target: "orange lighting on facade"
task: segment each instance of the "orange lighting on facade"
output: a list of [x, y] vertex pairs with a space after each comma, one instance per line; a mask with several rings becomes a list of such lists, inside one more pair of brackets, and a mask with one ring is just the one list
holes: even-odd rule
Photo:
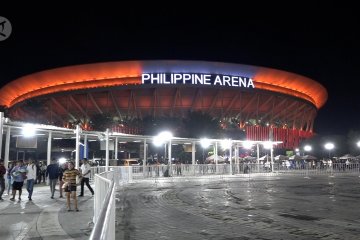
[[[28, 75], [15, 80], [4, 86], [0, 91], [1, 98], [0, 105], [10, 107], [25, 100], [44, 95], [70, 91], [89, 89], [104, 88], [131, 85], [141, 85], [141, 74], [143, 73], [144, 65], [151, 63], [155, 63], [158, 61], [125, 61], [123, 62], [113, 62], [71, 66], [44, 71]], [[302, 99], [315, 105], [318, 109], [323, 106], [327, 99], [327, 92], [322, 85], [308, 78], [295, 74], [278, 70], [260, 67], [250, 66], [256, 69], [253, 77], [252, 75], [256, 90], [264, 90], [287, 95]], [[167, 61], [174, 65], [178, 62], [185, 62], [183, 61]], [[238, 65], [239, 69], [249, 66], [243, 65]]]

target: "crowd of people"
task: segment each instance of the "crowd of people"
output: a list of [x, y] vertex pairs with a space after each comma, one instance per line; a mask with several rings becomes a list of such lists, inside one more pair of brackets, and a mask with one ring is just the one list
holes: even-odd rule
[[[21, 201], [23, 185], [26, 184], [26, 189], [28, 193], [28, 201], [32, 201], [33, 192], [35, 184], [45, 184], [47, 182], [50, 187], [50, 198], [54, 199], [56, 188], [58, 184], [59, 198], [64, 198], [63, 192], [66, 193], [67, 210], [70, 211], [74, 210], [79, 212], [77, 197], [77, 185], [81, 185], [79, 197], [84, 196], [84, 188], [85, 184], [94, 196], [94, 191], [90, 185], [89, 181], [91, 172], [91, 168], [86, 158], [82, 159], [82, 164], [79, 170], [75, 168], [74, 162], [68, 162], [63, 164], [59, 164], [56, 159], [52, 159], [51, 163], [47, 165], [44, 163], [40, 162], [36, 164], [33, 159], [30, 158], [26, 161], [19, 160], [11, 163], [5, 168], [3, 159], [0, 159], [0, 201], [4, 201], [3, 196], [6, 189], [10, 201], [15, 201], [17, 192], [18, 194], [18, 200]], [[74, 208], [71, 207], [71, 198], [72, 196]], [[5, 175], [7, 182], [7, 189], [5, 182]]]

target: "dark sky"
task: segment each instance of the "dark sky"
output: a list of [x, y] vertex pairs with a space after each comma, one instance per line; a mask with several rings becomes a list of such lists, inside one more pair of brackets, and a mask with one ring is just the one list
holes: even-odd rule
[[360, 71], [360, 36], [359, 13], [354, 6], [319, 5], [276, 7], [278, 6], [259, 6], [213, 6], [209, 9], [192, 10], [179, 8], [175, 5], [166, 9], [160, 8], [155, 11], [146, 9], [141, 12], [136, 8], [109, 6], [105, 9], [95, 7], [91, 10], [75, 10], [70, 7], [60, 10], [55, 7], [51, 10], [24, 11], [0, 9], [0, 14], [11, 21], [13, 29], [11, 37], [4, 41], [0, 41], [0, 77], [1, 85], [23, 75], [46, 69], [69, 65], [107, 61], [159, 59], [205, 60], [257, 65], [289, 71], [309, 77], [323, 84], [329, 93], [328, 101], [319, 112], [315, 122], [315, 131], [321, 135], [346, 134], [351, 129], [360, 130], [360, 108], [358, 78]]

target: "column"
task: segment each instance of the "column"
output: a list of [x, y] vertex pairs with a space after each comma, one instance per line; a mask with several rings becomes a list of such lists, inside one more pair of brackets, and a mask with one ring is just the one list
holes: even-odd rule
[[78, 125], [80, 124], [76, 125], [76, 142], [75, 159], [75, 168], [78, 169], [79, 167], [79, 158], [80, 142], [80, 125]]
[[171, 150], [172, 145], [171, 140], [169, 140], [168, 149], [169, 147], [168, 151], [169, 167], [169, 176], [172, 176], [172, 161], [171, 156], [172, 156], [171, 152], [172, 148]]
[[239, 148], [238, 144], [236, 144], [235, 151], [235, 158], [236, 168], [234, 169], [238, 169], [237, 170], [238, 175], [240, 172], [239, 159], [238, 155], [239, 157]]
[[230, 175], [233, 174], [232, 167], [232, 143], [231, 143], [229, 151], [229, 155], [230, 167]]
[[271, 147], [270, 151], [271, 157], [271, 171], [274, 172], [274, 168], [273, 153], [273, 142], [271, 142]]
[[106, 133], [106, 160], [105, 158], [106, 163], [105, 167], [105, 171], [108, 171], [109, 169], [109, 130], [107, 127], [106, 131], [105, 135]]
[[6, 136], [5, 148], [4, 159], [4, 164], [7, 169], [8, 166], [9, 158], [10, 142], [10, 135], [11, 129], [10, 125], [7, 129]]
[[85, 133], [84, 138], [84, 158], [88, 158], [88, 149], [87, 140], [87, 136]]
[[192, 145], [192, 165], [195, 165], [195, 142], [193, 142]]
[[259, 163], [260, 165], [259, 161], [259, 157], [260, 159], [259, 154], [259, 143], [257, 143], [257, 169], [259, 173], [260, 169]]
[[117, 161], [118, 159], [118, 137], [115, 137], [115, 144], [114, 142], [115, 146], [115, 155], [114, 157]]
[[147, 143], [145, 138], [144, 141], [144, 153], [143, 160], [144, 158], [143, 163], [143, 167], [145, 168], [146, 167], [147, 157]]
[[215, 161], [216, 173], [217, 173], [219, 169], [218, 168], [218, 143], [216, 140], [215, 145], [215, 152], [214, 150], [215, 156]]
[[47, 165], [50, 165], [51, 161], [51, 154], [52, 138], [52, 131], [49, 131], [48, 134], [47, 150]]

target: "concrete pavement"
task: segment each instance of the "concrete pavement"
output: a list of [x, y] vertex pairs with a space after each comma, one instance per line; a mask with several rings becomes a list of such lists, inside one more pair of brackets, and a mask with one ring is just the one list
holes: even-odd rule
[[124, 186], [117, 194], [117, 218], [116, 235], [117, 239], [184, 239], [188, 240], [211, 239], [285, 239], [359, 239], [360, 231], [360, 210], [359, 206], [360, 194], [360, 178], [356, 175], [326, 176], [328, 175], [306, 177], [290, 175], [278, 175], [276, 176], [256, 176], [248, 178], [228, 178], [212, 180], [208, 179], [194, 179], [190, 181], [185, 179], [161, 181], [145, 181]]
[[[66, 198], [59, 198], [59, 192], [56, 191], [54, 199], [51, 200], [50, 187], [42, 184], [38, 184], [34, 186], [32, 201], [28, 201], [26, 186], [24, 185], [23, 189], [22, 200], [18, 202], [18, 194], [15, 202], [10, 201], [10, 196], [3, 196], [4, 201], [0, 201], [0, 240], [45, 239], [53, 240], [60, 239], [88, 239], [91, 233], [92, 228], [93, 206], [93, 198], [89, 190], [85, 186], [85, 196], [78, 198], [80, 212], [66, 212]], [[80, 187], [78, 185], [78, 193]]]

